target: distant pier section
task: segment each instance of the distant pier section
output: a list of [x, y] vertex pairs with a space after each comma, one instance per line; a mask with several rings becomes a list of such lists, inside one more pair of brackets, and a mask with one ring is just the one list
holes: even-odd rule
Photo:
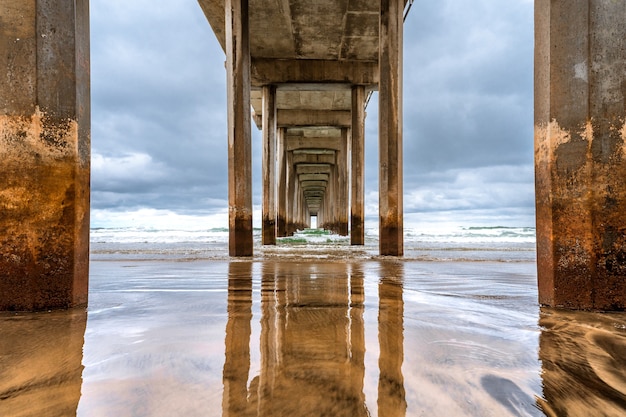
[[312, 216], [319, 226], [350, 237], [351, 245], [364, 245], [364, 129], [366, 99], [373, 90], [379, 90], [380, 200], [380, 254], [403, 256], [402, 151], [402, 79], [403, 19], [411, 3], [404, 0], [313, 0], [250, 1], [232, 0], [198, 0], [226, 55], [228, 106], [230, 252], [232, 256], [252, 256], [252, 217], [250, 116], [262, 131], [263, 143], [262, 166], [263, 171], [262, 238], [265, 245], [276, 244], [276, 238], [292, 234], [297, 229], [310, 226]]

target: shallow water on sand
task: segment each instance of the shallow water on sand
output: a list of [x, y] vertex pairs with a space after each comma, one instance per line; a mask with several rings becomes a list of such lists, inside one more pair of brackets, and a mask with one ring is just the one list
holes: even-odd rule
[[90, 302], [88, 311], [0, 315], [0, 416], [378, 416], [620, 416], [626, 414], [626, 314], [602, 314], [541, 309], [537, 304], [535, 264], [531, 262], [426, 262], [379, 258], [358, 260], [275, 259], [229, 261], [140, 261], [94, 261], [91, 265]]

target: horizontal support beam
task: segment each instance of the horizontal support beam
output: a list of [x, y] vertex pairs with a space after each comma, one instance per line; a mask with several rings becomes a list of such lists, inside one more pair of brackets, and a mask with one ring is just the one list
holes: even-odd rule
[[299, 174], [299, 177], [298, 177], [301, 182], [304, 181], [315, 181], [319, 180], [328, 181], [330, 176], [328, 175], [330, 174]]
[[286, 141], [286, 150], [291, 151], [307, 149], [324, 149], [337, 151], [341, 150], [341, 138], [312, 138], [297, 136], [287, 136]]
[[307, 189], [309, 187], [326, 187], [327, 183], [327, 181], [319, 180], [315, 180], [317, 181], [302, 181], [301, 183], [301, 187], [305, 189]]
[[269, 84], [298, 83], [343, 83], [359, 85], [377, 85], [379, 78], [379, 68], [377, 62], [369, 61], [344, 61], [330, 60], [253, 58], [251, 66], [251, 83], [254, 88]]
[[351, 127], [351, 111], [339, 110], [341, 111], [323, 110], [299, 110], [279, 109], [277, 112], [277, 127], [319, 126], [340, 127]]
[[335, 156], [334, 152], [330, 153], [308, 153], [304, 152], [294, 151], [293, 154], [293, 164], [298, 165], [303, 163], [307, 164], [316, 163], [320, 163], [334, 165], [335, 163]]
[[319, 174], [321, 173], [328, 174], [331, 172], [331, 164], [299, 164], [296, 168], [296, 174]]

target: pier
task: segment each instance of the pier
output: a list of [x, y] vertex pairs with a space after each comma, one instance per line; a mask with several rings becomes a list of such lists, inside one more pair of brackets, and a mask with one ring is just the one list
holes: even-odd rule
[[[228, 156], [230, 256], [253, 256], [251, 125], [262, 129], [263, 169], [262, 244], [269, 245], [316, 220], [318, 225], [349, 237], [352, 245], [364, 244], [364, 166], [365, 108], [370, 92], [379, 91], [379, 246], [380, 255], [403, 256], [402, 76], [403, 20], [413, 1], [395, 0], [251, 0], [198, 0], [225, 53], [228, 96]], [[622, 310], [626, 308], [626, 31], [626, 7], [623, 2], [580, 0], [535, 0], [535, 146], [537, 238], [539, 302], [543, 305], [575, 309]], [[0, 37], [0, 161], [0, 310], [41, 310], [86, 305], [89, 270], [90, 117], [89, 0], [3, 0]], [[410, 13], [420, 13], [417, 2]]]
[[366, 97], [374, 90], [379, 90], [380, 206], [380, 255], [402, 256], [403, 252], [402, 170], [402, 31], [406, 1], [337, 1], [333, 0], [277, 2], [200, 0], [200, 4], [226, 55], [229, 123], [229, 197], [230, 255], [235, 256], [251, 256], [253, 251], [252, 233], [251, 150], [250, 116], [263, 133], [263, 199], [262, 214], [263, 244], [275, 244], [276, 238], [292, 234], [297, 229], [310, 226], [311, 217], [315, 216], [319, 226], [350, 237], [351, 245], [362, 245], [364, 241], [364, 130]]

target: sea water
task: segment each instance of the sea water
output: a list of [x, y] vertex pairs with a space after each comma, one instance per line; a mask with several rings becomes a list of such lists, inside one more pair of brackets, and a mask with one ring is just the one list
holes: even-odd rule
[[[404, 233], [405, 259], [425, 261], [485, 261], [508, 262], [533, 262], [535, 258], [535, 229], [531, 227], [461, 227], [433, 229], [426, 231], [415, 228], [406, 228]], [[93, 260], [120, 259], [190, 259], [228, 259], [228, 228], [218, 228], [188, 230], [140, 228], [95, 228], [91, 230], [91, 254]], [[296, 258], [300, 257], [326, 259], [348, 258], [367, 259], [378, 256], [378, 228], [368, 228], [365, 232], [365, 244], [361, 246], [351, 246], [349, 236], [341, 236], [322, 229], [307, 229], [298, 231], [292, 236], [277, 239], [277, 246], [261, 246], [261, 229], [254, 229], [253, 234], [255, 255], [260, 258], [285, 257]]]

